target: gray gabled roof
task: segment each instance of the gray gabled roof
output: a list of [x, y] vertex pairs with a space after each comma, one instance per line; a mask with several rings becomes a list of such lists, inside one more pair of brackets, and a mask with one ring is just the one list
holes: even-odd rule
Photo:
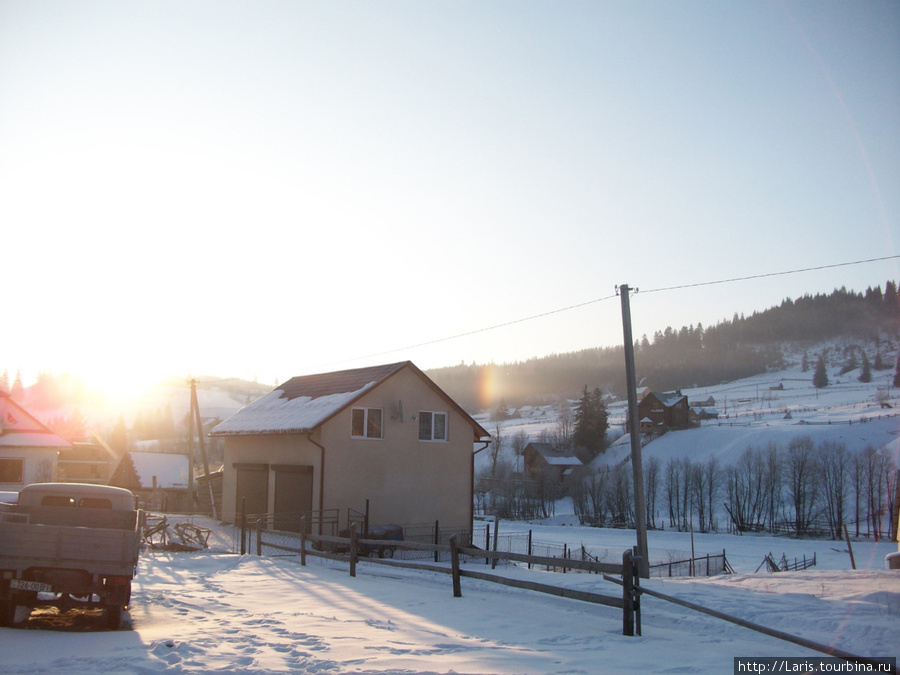
[[582, 465], [581, 460], [573, 453], [558, 450], [556, 447], [549, 443], [539, 442], [531, 442], [525, 447], [525, 452], [530, 448], [544, 459], [549, 465], [564, 466], [578, 466]]
[[280, 385], [267, 394], [249, 404], [215, 427], [209, 435], [216, 436], [289, 433], [305, 433], [315, 429], [352, 404], [366, 393], [403, 369], [409, 368], [438, 393], [453, 407], [470, 421], [478, 437], [485, 437], [490, 435], [413, 364], [409, 361], [313, 375], [295, 377]]

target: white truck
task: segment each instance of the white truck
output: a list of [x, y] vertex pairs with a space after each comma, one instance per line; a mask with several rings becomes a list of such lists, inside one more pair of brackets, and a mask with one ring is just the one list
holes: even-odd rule
[[13, 626], [18, 606], [34, 607], [53, 605], [64, 611], [74, 607], [100, 607], [104, 608], [107, 626], [113, 630], [119, 628], [123, 611], [130, 601], [132, 579], [135, 575], [142, 541], [143, 512], [136, 509], [134, 495], [126, 489], [100, 485], [69, 483], [42, 483], [25, 486], [19, 494], [17, 504], [0, 504], [0, 626]]

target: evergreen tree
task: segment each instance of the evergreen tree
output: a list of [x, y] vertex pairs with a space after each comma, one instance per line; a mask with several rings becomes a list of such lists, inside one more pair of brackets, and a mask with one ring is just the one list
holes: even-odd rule
[[120, 414], [118, 421], [112, 431], [110, 439], [110, 445], [121, 457], [127, 451], [127, 430], [123, 414]]
[[809, 361], [808, 356], [806, 352], [803, 353], [802, 361], [802, 365], [801, 367], [803, 373], [808, 372], [809, 368]]
[[9, 378], [8, 370], [5, 368], [0, 376], [0, 391], [7, 393], [10, 391]]
[[586, 449], [590, 455], [587, 459], [592, 459], [606, 448], [606, 434], [609, 427], [607, 410], [603, 401], [601, 391], [597, 388], [590, 392], [585, 384], [582, 397], [576, 406], [574, 420], [574, 430], [572, 439], [575, 446]]
[[814, 387], [819, 388], [823, 388], [829, 386], [829, 380], [827, 374], [826, 366], [824, 356], [819, 356], [815, 369], [813, 380]]
[[863, 352], [862, 361], [862, 370], [860, 375], [858, 379], [860, 382], [867, 383], [872, 381], [872, 372], [869, 360], [865, 352]]
[[12, 398], [17, 401], [21, 401], [24, 396], [24, 387], [22, 381], [20, 368], [16, 373], [16, 374], [10, 393]]
[[883, 296], [883, 300], [887, 316], [894, 317], [900, 314], [900, 304], [898, 304], [898, 293], [896, 284], [892, 281], [887, 281]]

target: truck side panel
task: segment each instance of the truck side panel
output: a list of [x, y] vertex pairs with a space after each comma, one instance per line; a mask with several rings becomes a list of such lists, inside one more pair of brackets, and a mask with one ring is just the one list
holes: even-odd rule
[[135, 530], [87, 528], [5, 522], [0, 523], [0, 569], [10, 569], [22, 572], [32, 567], [83, 569], [98, 575], [111, 575], [132, 576], [138, 558], [139, 533]]

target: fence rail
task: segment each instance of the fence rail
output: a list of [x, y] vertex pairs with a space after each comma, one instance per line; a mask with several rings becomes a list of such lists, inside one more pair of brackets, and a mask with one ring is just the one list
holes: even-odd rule
[[[347, 537], [311, 534], [303, 527], [299, 533], [286, 534], [297, 543], [290, 545], [285, 544], [285, 533], [261, 528], [257, 530], [257, 554], [270, 549], [299, 554], [302, 566], [310, 555], [349, 563], [351, 576], [356, 576], [356, 566], [361, 561], [377, 564], [443, 573], [453, 575], [453, 597], [461, 596], [460, 577], [467, 577], [606, 606], [623, 610], [623, 635], [631, 635], [640, 634], [640, 608], [635, 587], [639, 582], [637, 566], [631, 550], [624, 551], [621, 564], [527, 555], [508, 552], [483, 550], [469, 546], [460, 546], [455, 535], [450, 534], [448, 544], [419, 542], [410, 540], [391, 541], [397, 551], [423, 552], [437, 560], [442, 556], [448, 556], [451, 565], [429, 564], [407, 560], [360, 557], [359, 552], [367, 547], [376, 547], [383, 544], [385, 540], [360, 538], [353, 524]], [[604, 574], [622, 575], [622, 596], [611, 596], [507, 577], [461, 568], [460, 561], [479, 558], [492, 561], [501, 560], [523, 562], [532, 565], [550, 565]]]

